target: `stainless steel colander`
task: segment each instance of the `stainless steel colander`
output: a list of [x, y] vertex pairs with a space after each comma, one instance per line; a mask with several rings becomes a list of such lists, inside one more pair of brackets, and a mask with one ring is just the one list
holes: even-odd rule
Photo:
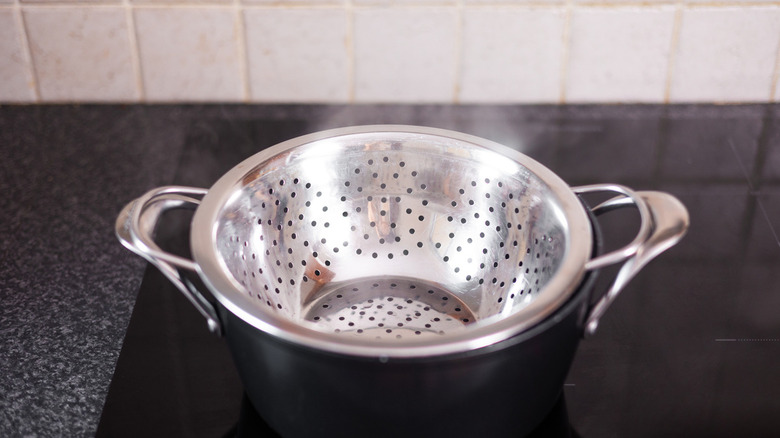
[[[528, 157], [487, 140], [443, 130], [403, 126], [370, 126], [327, 131], [288, 141], [249, 158], [221, 178], [211, 189], [167, 188], [155, 190], [127, 208], [127, 216], [118, 223], [118, 232], [127, 246], [157, 264], [202, 311], [216, 331], [220, 322], [210, 304], [180, 276], [175, 267], [196, 270], [222, 306], [263, 332], [303, 345], [348, 354], [406, 357], [463, 351], [488, 345], [521, 332], [550, 315], [576, 291], [586, 271], [635, 256], [652, 231], [652, 218], [641, 196], [624, 187], [612, 185], [590, 186], [572, 190], [559, 177]], [[576, 193], [596, 190], [615, 191], [638, 208], [642, 221], [637, 238], [623, 249], [592, 259], [591, 223]], [[198, 203], [197, 195], [205, 195], [193, 219], [191, 237], [194, 262], [160, 251], [148, 235], [160, 212], [173, 206]]]

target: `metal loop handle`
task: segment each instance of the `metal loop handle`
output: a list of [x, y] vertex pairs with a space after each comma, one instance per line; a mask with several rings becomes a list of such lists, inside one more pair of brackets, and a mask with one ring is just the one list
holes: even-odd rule
[[[592, 260], [586, 265], [586, 269], [594, 269], [625, 260], [610, 288], [592, 308], [587, 317], [585, 328], [586, 334], [591, 335], [596, 332], [599, 320], [632, 278], [649, 262], [661, 253], [675, 245], [686, 233], [690, 222], [687, 210], [679, 200], [666, 193], [651, 191], [634, 192], [621, 186], [607, 186], [611, 189], [619, 187], [623, 190], [608, 190], [617, 191], [624, 195], [606, 201], [592, 209], [597, 216], [613, 210], [634, 205], [639, 211], [641, 220], [640, 229], [635, 239], [625, 247]], [[573, 189], [578, 193], [600, 191], [597, 186], [587, 186]]]
[[571, 190], [578, 194], [602, 192], [612, 192], [623, 195], [616, 200], [617, 205], [607, 204], [614, 200], [607, 201], [599, 205], [592, 209], [594, 214], [598, 215], [618, 207], [632, 205], [636, 207], [640, 216], [640, 226], [636, 236], [630, 243], [623, 247], [616, 250], [589, 260], [585, 265], [585, 270], [593, 270], [621, 262], [635, 255], [641, 246], [647, 239], [651, 231], [652, 221], [648, 208], [646, 204], [637, 193], [625, 186], [614, 184], [597, 184], [584, 186], [575, 187]]
[[193, 261], [164, 251], [154, 242], [153, 235], [154, 230], [162, 213], [170, 209], [181, 208], [195, 209], [200, 203], [199, 199], [192, 197], [205, 195], [208, 190], [199, 188], [175, 186], [167, 186], [151, 190], [134, 201], [127, 204], [117, 218], [115, 229], [118, 238], [124, 246], [156, 266], [187, 298], [206, 319], [210, 332], [221, 335], [221, 325], [214, 307], [183, 274], [182, 270], [197, 271], [197, 264]]

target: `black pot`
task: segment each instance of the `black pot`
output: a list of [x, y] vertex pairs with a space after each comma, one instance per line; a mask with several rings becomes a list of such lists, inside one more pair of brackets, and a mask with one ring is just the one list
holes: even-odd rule
[[[676, 243], [688, 227], [686, 208], [670, 195], [657, 192], [636, 192], [618, 185], [599, 185], [571, 188], [543, 166], [517, 152], [491, 142], [466, 135], [426, 128], [392, 126], [350, 128], [319, 133], [286, 142], [246, 160], [222, 177], [210, 190], [168, 186], [150, 191], [125, 207], [116, 222], [116, 232], [122, 244], [157, 266], [205, 316], [211, 331], [225, 336], [248, 395], [262, 417], [283, 436], [436, 436], [453, 435], [516, 436], [526, 434], [539, 424], [557, 400], [582, 335], [594, 332], [601, 316], [625, 285], [647, 262]], [[526, 248], [476, 251], [498, 257], [509, 267], [524, 266], [519, 257], [547, 260], [547, 249], [558, 257], [558, 264], [541, 264], [529, 274], [539, 287], [532, 294], [479, 295], [491, 312], [478, 322], [459, 316], [467, 324], [444, 336], [411, 329], [410, 341], [379, 341], [359, 335], [362, 330], [344, 336], [335, 328], [322, 329], [304, 316], [304, 303], [317, 303], [316, 309], [329, 307], [324, 286], [353, 287], [356, 279], [417, 273], [423, 281], [438, 283], [446, 258], [424, 257], [401, 262], [391, 254], [382, 262], [359, 256], [360, 248], [338, 264], [362, 266], [339, 280], [321, 274], [316, 251], [307, 243], [295, 248], [282, 244], [298, 242], [296, 223], [298, 211], [313, 212], [302, 203], [304, 178], [319, 171], [323, 161], [349, 162], [361, 184], [385, 191], [385, 183], [374, 170], [362, 171], [351, 162], [392, 162], [388, 155], [409, 153], [388, 173], [387, 185], [400, 181], [400, 174], [435, 173], [449, 165], [445, 180], [452, 182], [474, 162], [466, 158], [477, 158], [480, 170], [493, 169], [505, 182], [493, 180], [494, 196], [523, 197], [528, 203], [498, 213], [490, 227], [495, 247], [509, 248], [499, 230], [526, 242]], [[195, 262], [160, 250], [151, 237], [158, 218], [166, 209], [198, 206], [200, 195], [206, 195], [194, 217], [190, 239]], [[639, 232], [631, 244], [597, 256], [600, 235], [594, 215], [625, 206], [637, 207], [640, 217]], [[366, 219], [367, 212], [355, 216], [366, 221], [394, 215], [399, 223], [418, 220], [403, 203], [407, 185], [399, 185], [395, 209]], [[613, 285], [604, 293], [594, 297], [593, 286], [598, 269], [623, 261]], [[607, 191], [621, 194], [591, 210], [579, 203], [576, 194]], [[453, 282], [453, 290], [467, 284], [468, 291], [491, 292], [489, 281], [470, 277]], [[186, 271], [196, 271], [217, 301], [209, 301], [187, 278]], [[372, 201], [341, 174], [336, 174], [336, 186], [347, 186], [353, 199]], [[291, 276], [257, 279], [269, 268], [290, 266]], [[458, 204], [453, 198], [419, 216], [419, 223], [432, 216]], [[443, 190], [434, 195], [458, 193], [458, 189], [434, 179]], [[448, 212], [440, 223], [467, 223], [465, 216], [456, 221]], [[429, 205], [428, 194], [418, 200], [409, 195], [409, 203]], [[273, 218], [257, 219], [268, 202]], [[273, 253], [269, 248], [281, 253], [264, 261], [253, 260]], [[434, 241], [418, 242], [417, 247], [434, 248]], [[280, 245], [267, 234], [279, 230]], [[515, 288], [511, 272], [507, 278], [509, 289]], [[326, 220], [342, 221], [340, 212]], [[442, 261], [438, 271], [427, 263]], [[426, 162], [426, 169], [408, 169]], [[390, 264], [402, 269], [388, 273]], [[478, 186], [470, 177], [466, 186]], [[332, 245], [316, 249], [330, 252]], [[533, 253], [531, 244], [542, 244]], [[453, 302], [464, 297], [452, 295]]]
[[371, 358], [341, 355], [294, 345], [260, 331], [221, 306], [218, 307], [226, 338], [246, 391], [255, 408], [272, 428], [284, 437], [337, 436], [351, 437], [524, 436], [533, 430], [544, 418], [558, 399], [584, 329], [584, 323], [596, 273], [591, 272], [573, 298], [548, 319], [529, 330], [499, 343], [469, 352], [424, 358]]

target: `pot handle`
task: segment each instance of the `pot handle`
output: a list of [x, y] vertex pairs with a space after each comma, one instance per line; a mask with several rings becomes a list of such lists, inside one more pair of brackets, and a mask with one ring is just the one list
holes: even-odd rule
[[184, 276], [184, 271], [197, 271], [197, 265], [194, 261], [163, 251], [154, 241], [152, 235], [162, 213], [168, 210], [179, 208], [196, 209], [201, 200], [192, 196], [201, 196], [207, 193], [206, 189], [178, 186], [166, 186], [151, 190], [135, 200], [127, 204], [120, 213], [115, 224], [115, 232], [122, 245], [142, 257], [158, 268], [187, 298], [206, 319], [210, 331], [217, 335], [221, 335], [221, 326], [215, 308], [193, 284]]
[[680, 201], [670, 194], [654, 191], [635, 192], [622, 185], [591, 185], [572, 188], [578, 194], [597, 192], [616, 192], [622, 195], [603, 202], [591, 210], [597, 216], [616, 209], [632, 206], [638, 209], [641, 221], [639, 230], [634, 240], [624, 247], [590, 260], [584, 267], [590, 270], [625, 261], [608, 291], [592, 308], [587, 318], [585, 328], [586, 334], [591, 335], [596, 332], [599, 320], [626, 285], [645, 265], [661, 253], [675, 245], [685, 235], [690, 223], [688, 211]]

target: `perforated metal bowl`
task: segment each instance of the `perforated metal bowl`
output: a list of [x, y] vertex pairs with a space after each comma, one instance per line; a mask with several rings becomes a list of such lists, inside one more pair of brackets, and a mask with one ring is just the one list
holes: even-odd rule
[[[207, 301], [181, 278], [175, 267], [197, 271], [218, 301], [227, 309], [261, 331], [304, 346], [353, 355], [403, 357], [442, 354], [475, 349], [514, 336], [550, 315], [575, 292], [586, 271], [636, 255], [650, 235], [652, 217], [640, 196], [622, 186], [593, 186], [572, 190], [560, 178], [530, 158], [496, 143], [451, 131], [405, 126], [368, 126], [322, 132], [287, 141], [247, 159], [222, 177], [211, 189], [165, 188], [153, 191], [128, 208], [118, 223], [118, 233], [127, 246], [161, 267], [209, 319], [213, 329], [219, 329], [218, 317]], [[616, 191], [638, 208], [643, 221], [636, 239], [620, 251], [591, 260], [592, 240], [590, 221], [576, 193], [596, 190]], [[160, 210], [198, 201], [192, 196], [205, 194], [192, 222], [191, 241], [194, 262], [159, 251], [149, 236]]]

